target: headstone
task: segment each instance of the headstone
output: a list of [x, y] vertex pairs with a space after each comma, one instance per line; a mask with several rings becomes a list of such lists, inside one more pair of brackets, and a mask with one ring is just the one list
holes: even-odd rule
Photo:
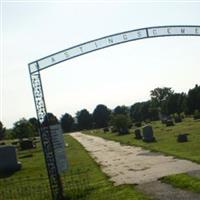
[[119, 134], [128, 134], [129, 132], [128, 128], [120, 128], [119, 130]]
[[162, 124], [166, 124], [167, 123], [167, 119], [163, 119], [161, 120]]
[[200, 112], [198, 112], [194, 114], [193, 119], [196, 120], [200, 119]]
[[167, 121], [171, 121], [172, 120], [171, 116], [165, 116], [167, 115], [163, 116], [162, 115], [161, 120], [162, 124], [167, 124]]
[[112, 133], [116, 133], [117, 131], [118, 130], [114, 127], [112, 127], [111, 130]]
[[130, 130], [133, 126], [133, 124], [130, 124], [128, 127]]
[[147, 124], [151, 123], [151, 120], [150, 119], [146, 119], [145, 122]]
[[155, 140], [153, 133], [153, 131], [152, 126], [146, 125], [148, 126], [144, 126], [143, 129], [143, 141], [148, 142], [154, 142]]
[[36, 146], [33, 142], [32, 140], [28, 139], [22, 139], [24, 140], [20, 141], [20, 146], [21, 150], [26, 150], [35, 148]]
[[135, 135], [135, 139], [142, 139], [141, 130], [140, 129], [136, 129], [134, 133]]
[[179, 116], [175, 116], [174, 119], [175, 123], [179, 123], [182, 122], [182, 118], [178, 115]]
[[165, 124], [166, 124], [167, 128], [169, 126], [174, 126], [174, 122], [171, 120], [167, 120]]
[[0, 172], [10, 172], [19, 170], [21, 167], [21, 163], [17, 161], [16, 150], [15, 146], [7, 145], [5, 146], [0, 147]]
[[106, 127], [104, 128], [103, 129], [104, 132], [109, 132], [109, 128]]
[[33, 141], [35, 144], [37, 143], [40, 143], [40, 137], [35, 137], [34, 136]]
[[189, 135], [187, 134], [179, 134], [177, 137], [177, 142], [187, 142], [188, 140], [187, 136]]
[[137, 127], [141, 127], [142, 125], [142, 123], [140, 122], [136, 122], [135, 125]]

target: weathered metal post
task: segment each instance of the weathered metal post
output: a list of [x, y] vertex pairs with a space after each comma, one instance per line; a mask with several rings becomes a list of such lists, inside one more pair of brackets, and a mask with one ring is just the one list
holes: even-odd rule
[[[44, 126], [43, 123], [45, 116], [47, 116], [47, 112], [45, 102], [41, 78], [39, 70], [38, 63], [37, 62], [35, 67], [38, 69], [36, 72], [32, 73], [29, 64], [29, 70], [31, 81], [34, 100], [36, 109], [37, 117], [39, 121], [39, 130], [44, 154], [46, 166], [48, 174], [51, 191], [53, 200], [62, 200], [64, 199], [63, 194], [62, 182], [61, 181], [60, 176], [58, 172], [58, 168], [56, 162], [55, 154], [51, 135], [51, 131], [48, 123], [47, 122], [47, 126]], [[48, 122], [48, 118], [47, 121]]]

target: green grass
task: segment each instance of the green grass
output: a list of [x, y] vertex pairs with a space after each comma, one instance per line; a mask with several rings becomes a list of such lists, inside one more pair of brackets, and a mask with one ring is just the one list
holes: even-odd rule
[[[37, 148], [36, 149], [21, 151], [17, 151], [18, 159], [21, 162], [22, 166], [21, 170], [17, 171], [13, 173], [5, 174], [7, 173], [0, 173], [0, 195], [2, 199], [3, 200], [8, 200], [12, 199], [21, 200], [26, 200], [24, 199], [30, 200], [34, 199], [41, 200], [48, 199], [49, 197], [50, 196], [46, 170], [43, 155], [40, 144], [37, 144]], [[32, 188], [32, 191], [35, 190], [35, 194], [30, 195], [29, 188]], [[10, 142], [12, 141], [7, 141], [7, 145]]]
[[[199, 152], [200, 148], [200, 120], [196, 120], [196, 121], [190, 118], [186, 118], [182, 123], [178, 123], [174, 126], [170, 127], [167, 127], [159, 121], [153, 122], [149, 125], [152, 125], [157, 142], [151, 143], [146, 143], [141, 140], [138, 140], [134, 139], [134, 129], [131, 130], [131, 134], [123, 135], [119, 135], [115, 133], [110, 133], [112, 132], [105, 133], [101, 130], [87, 131], [84, 133], [88, 134], [101, 137], [103, 138], [120, 142], [121, 144], [134, 145], [143, 147], [150, 150], [155, 151], [161, 152], [168, 155], [172, 155], [181, 158], [187, 159], [195, 162], [200, 163], [200, 156]], [[181, 133], [189, 133], [188, 140], [189, 138], [189, 142], [183, 143], [178, 143], [176, 140], [177, 135]]]
[[[69, 168], [64, 177], [65, 186], [69, 188], [70, 187], [75, 185], [75, 190], [73, 190], [73, 193], [81, 193], [81, 199], [94, 200], [107, 200], [105, 199], [114, 200], [150, 200], [139, 192], [134, 189], [134, 186], [130, 185], [115, 186], [109, 181], [105, 174], [102, 173], [99, 167], [88, 154], [84, 148], [74, 139], [70, 136], [66, 134], [65, 136], [65, 140], [69, 145], [66, 149], [69, 166]], [[9, 196], [13, 195], [15, 200], [41, 200], [50, 199], [50, 191], [49, 191], [47, 179], [41, 180], [40, 176], [47, 177], [43, 154], [40, 147], [39, 143], [37, 148], [29, 151], [18, 151], [18, 158], [22, 165], [22, 169], [12, 174], [7, 175], [3, 174], [0, 175], [0, 199], [5, 200], [9, 200], [12, 198]], [[84, 171], [88, 170], [87, 174], [89, 178], [89, 188], [90, 190], [84, 193], [80, 190], [80, 186], [77, 189], [75, 179], [71, 180], [70, 175], [81, 171], [86, 172]], [[35, 195], [31, 194], [27, 188], [35, 188]], [[35, 179], [27, 182], [22, 181], [27, 177]], [[80, 181], [79, 176], [76, 181]], [[65, 194], [68, 192], [65, 188]], [[67, 196], [71, 196], [70, 195], [69, 191]], [[15, 194], [16, 190], [18, 192]], [[45, 193], [44, 191], [48, 191]]]
[[165, 177], [161, 179], [161, 181], [172, 185], [172, 186], [177, 187], [183, 189], [189, 190], [195, 192], [200, 193], [200, 179], [196, 177], [190, 176], [184, 173], [185, 174], [179, 174]]

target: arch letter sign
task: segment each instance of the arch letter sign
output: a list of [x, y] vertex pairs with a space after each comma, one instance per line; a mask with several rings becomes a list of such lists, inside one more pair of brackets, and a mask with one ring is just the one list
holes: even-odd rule
[[67, 49], [58, 52], [37, 60], [29, 64], [29, 70], [34, 98], [37, 116], [40, 123], [40, 134], [48, 173], [52, 194], [53, 199], [58, 200], [63, 199], [62, 190], [62, 186], [59, 175], [58, 170], [53, 143], [51, 136], [51, 132], [50, 127], [43, 127], [42, 123], [47, 113], [42, 86], [40, 71], [57, 64], [79, 56], [98, 50], [115, 45], [123, 43], [141, 39], [158, 37], [173, 36], [200, 36], [200, 26], [159, 26], [157, 27], [152, 27], [144, 28], [133, 30], [111, 35], [77, 45]]

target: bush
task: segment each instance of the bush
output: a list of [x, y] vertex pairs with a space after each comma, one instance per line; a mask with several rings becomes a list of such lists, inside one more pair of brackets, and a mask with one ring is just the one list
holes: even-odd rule
[[133, 126], [133, 124], [130, 124], [128, 128], [131, 129]]
[[129, 129], [127, 128], [120, 128], [119, 130], [119, 134], [128, 134], [129, 133]]
[[174, 122], [171, 120], [167, 120], [165, 124], [166, 124], [167, 128], [169, 126], [174, 126]]
[[200, 111], [196, 110], [195, 111], [193, 116], [194, 120], [199, 119], [200, 119]]
[[180, 112], [180, 116], [183, 120], [185, 117], [185, 113], [183, 111], [181, 114]]
[[131, 121], [129, 117], [127, 115], [121, 114], [116, 114], [118, 115], [114, 115], [112, 118], [112, 124], [115, 129], [119, 131], [120, 134], [125, 134], [129, 132], [127, 131], [129, 126], [131, 125]]
[[136, 122], [135, 125], [137, 127], [141, 127], [142, 126], [142, 122]]
[[13, 132], [14, 137], [20, 139], [24, 138], [28, 138], [33, 137], [35, 133], [34, 130], [34, 129], [31, 123], [25, 119], [23, 117], [22, 119], [14, 123], [14, 127], [12, 132]]
[[174, 119], [175, 123], [179, 123], [182, 122], [182, 118], [179, 116], [175, 118]]
[[118, 130], [114, 127], [112, 127], [111, 130], [112, 133], [116, 133]]
[[107, 127], [102, 130], [105, 132], [109, 132], [109, 128]]
[[146, 119], [144, 122], [147, 124], [151, 123], [151, 120], [150, 119]]
[[174, 115], [174, 119], [175, 123], [179, 123], [182, 122], [182, 119], [180, 115], [176, 113]]

